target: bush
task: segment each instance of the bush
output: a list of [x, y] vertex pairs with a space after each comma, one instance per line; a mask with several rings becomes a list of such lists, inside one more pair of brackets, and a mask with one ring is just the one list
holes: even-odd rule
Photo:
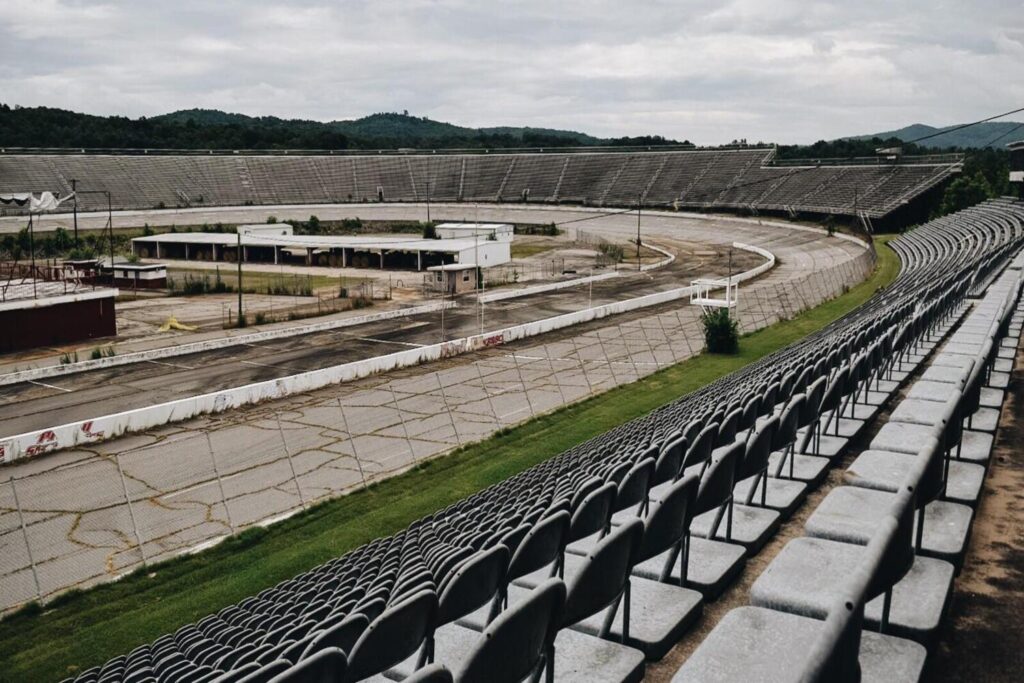
[[736, 321], [731, 317], [727, 308], [716, 308], [702, 315], [702, 323], [704, 328], [705, 340], [708, 352], [719, 354], [734, 354], [738, 352], [739, 340], [738, 327]]
[[265, 313], [261, 312], [257, 312], [255, 315], [255, 325], [261, 325], [267, 323], [267, 317]]
[[433, 223], [425, 223], [423, 226], [422, 235], [423, 239], [437, 239], [437, 234], [436, 229]]
[[599, 245], [599, 249], [601, 253], [613, 262], [618, 263], [622, 261], [624, 257], [624, 249], [619, 245], [604, 242]]
[[268, 224], [275, 224], [279, 221], [275, 215], [269, 215], [266, 220], [267, 225]]

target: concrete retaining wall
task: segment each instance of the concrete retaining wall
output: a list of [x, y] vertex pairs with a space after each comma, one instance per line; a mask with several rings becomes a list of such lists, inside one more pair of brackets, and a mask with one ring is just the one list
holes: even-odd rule
[[455, 301], [436, 302], [414, 307], [388, 310], [355, 317], [337, 319], [300, 326], [281, 328], [178, 345], [68, 364], [36, 368], [0, 375], [0, 386], [26, 381], [67, 375], [80, 372], [178, 356], [228, 347], [296, 336], [353, 326], [379, 321], [434, 312], [442, 308], [449, 309], [456, 306]]

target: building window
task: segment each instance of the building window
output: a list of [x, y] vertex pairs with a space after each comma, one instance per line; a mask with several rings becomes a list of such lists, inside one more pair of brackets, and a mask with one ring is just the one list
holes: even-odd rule
[[470, 278], [469, 271], [464, 271], [463, 274], [463, 282], [468, 282]]

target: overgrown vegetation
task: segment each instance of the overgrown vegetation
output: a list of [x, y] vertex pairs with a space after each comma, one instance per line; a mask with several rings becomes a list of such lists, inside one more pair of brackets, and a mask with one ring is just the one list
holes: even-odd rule
[[736, 354], [739, 349], [739, 334], [737, 322], [730, 314], [729, 308], [714, 308], [702, 314], [702, 322], [707, 350], [711, 353], [718, 354]]
[[539, 225], [523, 225], [517, 224], [513, 226], [513, 232], [517, 235], [533, 235], [556, 236], [564, 232], [559, 229], [555, 223], [551, 223]]
[[108, 346], [104, 347], [94, 347], [91, 352], [90, 358], [93, 360], [116, 356], [116, 352], [113, 346]]
[[599, 252], [612, 262], [617, 263], [621, 262], [624, 258], [624, 250], [621, 245], [605, 242], [603, 242], [598, 245]]
[[878, 289], [889, 284], [898, 275], [898, 260], [892, 250], [879, 246], [879, 263], [871, 277], [845, 294], [791, 319], [746, 336], [737, 355], [704, 355], [664, 369], [648, 377], [527, 422], [348, 496], [326, 502], [267, 529], [252, 529], [200, 554], [184, 556], [134, 573], [118, 581], [55, 600], [41, 613], [38, 607], [0, 620], [0, 676], [8, 680], [57, 680], [98, 664], [341, 554], [375, 538], [395, 533], [414, 521], [607, 430], [699, 388], [821, 328], [869, 299]]

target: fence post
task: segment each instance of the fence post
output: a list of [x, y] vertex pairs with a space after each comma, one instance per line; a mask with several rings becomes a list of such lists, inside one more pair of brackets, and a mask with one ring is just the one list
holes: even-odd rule
[[454, 420], [454, 418], [451, 407], [448, 403], [443, 384], [440, 379], [439, 373], [435, 371], [435, 375], [441, 394], [444, 403], [449, 416], [450, 421], [456, 440], [458, 446], [462, 446], [461, 438]]
[[300, 482], [298, 481], [291, 454], [288, 448], [281, 423], [279, 413], [275, 412], [275, 416], [278, 427], [279, 434], [282, 442], [282, 446], [284, 450], [297, 491], [301, 507], [305, 510], [307, 506], [301, 488]]
[[517, 355], [514, 349], [512, 351], [512, 355], [523, 389], [524, 395], [526, 399], [530, 413], [530, 417], [533, 418], [535, 414], [530, 397], [529, 392], [520, 368]]
[[594, 331], [594, 335], [605, 359], [608, 371], [610, 375], [613, 387], [619, 386], [619, 382], [614, 367], [605, 347], [601, 334], [601, 328]]
[[551, 376], [558, 390], [561, 402], [561, 406], [565, 406], [567, 404], [564, 393], [562, 389], [561, 384], [558, 378], [559, 374], [553, 363], [552, 356], [546, 343], [543, 347], [545, 356], [548, 361], [550, 372], [551, 370]]
[[[639, 380], [641, 376], [637, 363], [630, 349], [629, 340], [621, 324], [617, 325], [617, 326], [624, 351], [626, 356], [634, 369], [635, 381]], [[600, 334], [600, 330], [598, 330], [598, 334]]]
[[593, 395], [593, 387], [587, 374], [586, 371], [584, 360], [577, 345], [575, 336], [571, 336], [570, 341], [573, 345], [574, 349], [574, 353], [576, 356], [582, 373], [587, 385], [587, 396]]
[[215, 475], [216, 476], [229, 527], [232, 533], [236, 533], [233, 523], [227, 498], [224, 490], [222, 478], [219, 472], [212, 443], [208, 431], [203, 430], [205, 436]]
[[501, 424], [499, 419], [489, 390], [483, 378], [481, 367], [481, 362], [483, 358], [479, 361], [472, 364], [477, 368], [478, 380], [485, 394], [492, 413], [492, 416], [495, 421], [496, 430], [501, 430]]
[[412, 445], [404, 415], [398, 404], [393, 384], [393, 382], [389, 382], [388, 384], [392, 399], [392, 403], [400, 418], [410, 454], [414, 463], [418, 463], [413, 445]]
[[337, 399], [342, 419], [344, 424], [344, 428], [349, 440], [353, 453], [353, 457], [357, 463], [364, 488], [367, 486], [367, 482], [357, 450], [352, 432], [350, 430], [345, 414], [343, 405], [340, 397]]
[[140, 552], [144, 566], [148, 568], [148, 560], [137, 524], [127, 487], [126, 482], [120, 460], [120, 454], [115, 452], [114, 457], [119, 473], [125, 498], [129, 513], [130, 519]]
[[22, 531], [28, 557], [31, 568], [35, 586], [37, 599], [42, 600], [40, 584], [36, 565], [33, 556], [27, 532], [27, 528], [24, 520], [23, 513], [18, 496], [14, 478], [10, 475], [9, 480], [18, 514], [20, 524]]

